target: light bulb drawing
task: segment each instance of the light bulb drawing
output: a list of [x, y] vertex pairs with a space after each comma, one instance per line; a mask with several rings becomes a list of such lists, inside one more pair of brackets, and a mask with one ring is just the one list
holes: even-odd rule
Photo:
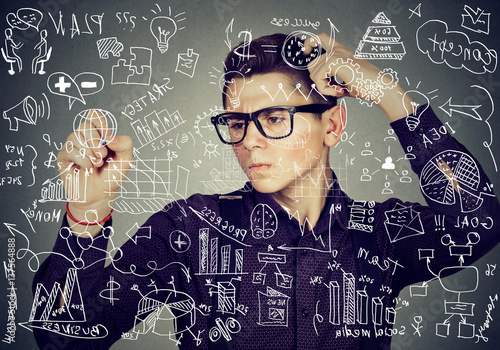
[[220, 88], [224, 95], [226, 95], [230, 102], [231, 106], [233, 109], [237, 108], [240, 104], [239, 98], [245, 84], [245, 79], [244, 75], [240, 72], [236, 71], [225, 73], [232, 75], [236, 73], [237, 77], [230, 80], [226, 80], [224, 75], [220, 77], [219, 84]]
[[[169, 12], [168, 16], [161, 15], [154, 17], [150, 24], [150, 30], [157, 43], [157, 46], [161, 54], [163, 54], [167, 51], [169, 46], [169, 42], [174, 35], [180, 30], [184, 29], [184, 27], [179, 28], [178, 23], [179, 22], [185, 19], [185, 18], [176, 19], [180, 16], [184, 14], [184, 12], [178, 14], [172, 17], [171, 13], [171, 9], [169, 6]], [[156, 10], [151, 10], [153, 13], [157, 14]], [[161, 11], [161, 9], [157, 3], [158, 10]]]
[[169, 40], [176, 34], [177, 30], [177, 26], [175, 22], [172, 18], [165, 16], [159, 16], [161, 17], [156, 17], [151, 21], [150, 28], [151, 32], [155, 38], [157, 42], [157, 46], [161, 54], [165, 53], [168, 49]]
[[[421, 83], [420, 80], [414, 89], [409, 89], [403, 94], [402, 92], [398, 92], [402, 97], [403, 105], [407, 115], [406, 119], [406, 123], [410, 131], [414, 131], [420, 123], [420, 118], [425, 112], [429, 106], [430, 101], [438, 97], [436, 93], [439, 89], [435, 89], [425, 94], [418, 90]], [[412, 100], [411, 105], [411, 110], [409, 110], [404, 102], [407, 97]], [[405, 77], [406, 82], [408, 86], [411, 86], [409, 79]], [[427, 106], [419, 111], [419, 107], [425, 105]], [[425, 95], [430, 96], [432, 94], [436, 94], [430, 98]]]
[[[416, 90], [407, 90], [403, 96], [403, 102], [406, 96], [410, 97], [412, 99], [411, 106], [411, 111], [404, 105], [405, 110], [407, 114], [406, 123], [410, 131], [414, 131], [420, 123], [420, 119], [421, 117], [427, 109], [429, 104], [429, 99], [422, 93]], [[428, 105], [425, 108], [418, 111], [419, 107], [424, 104]], [[416, 102], [416, 100], [421, 101], [422, 99], [426, 102], [422, 103]]]

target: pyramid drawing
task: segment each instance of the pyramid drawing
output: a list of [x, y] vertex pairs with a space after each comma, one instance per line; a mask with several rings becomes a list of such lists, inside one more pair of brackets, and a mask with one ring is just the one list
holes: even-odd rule
[[365, 59], [402, 59], [406, 52], [403, 42], [395, 27], [383, 12], [379, 12], [372, 21], [375, 25], [369, 26], [366, 31], [355, 52], [355, 57]]

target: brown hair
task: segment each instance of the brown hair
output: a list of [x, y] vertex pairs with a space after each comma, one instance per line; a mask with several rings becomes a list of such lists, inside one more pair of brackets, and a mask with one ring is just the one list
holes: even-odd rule
[[[310, 78], [305, 56], [301, 67], [295, 64], [296, 69], [284, 59], [282, 55], [283, 46], [286, 44], [288, 36], [286, 34], [279, 33], [260, 37], [251, 41], [249, 47], [247, 54], [252, 57], [245, 57], [244, 59], [234, 51], [244, 43], [241, 43], [235, 47], [228, 54], [224, 63], [224, 79], [227, 81], [241, 77], [240, 72], [246, 79], [256, 74], [279, 73], [287, 75], [293, 83], [293, 85], [300, 83], [301, 86], [306, 88], [309, 94], [311, 87], [314, 83]], [[310, 96], [315, 103], [325, 103], [336, 104], [336, 98], [332, 96], [324, 96], [317, 92], [313, 92]], [[223, 106], [226, 107], [225, 94], [227, 87], [224, 87], [222, 96], [223, 102]], [[300, 49], [299, 44], [296, 48]]]

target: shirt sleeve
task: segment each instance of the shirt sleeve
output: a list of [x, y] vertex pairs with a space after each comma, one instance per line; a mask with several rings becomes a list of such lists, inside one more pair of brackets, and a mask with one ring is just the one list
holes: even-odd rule
[[[119, 248], [112, 244], [108, 253], [107, 249], [108, 243], [113, 241], [114, 230], [109, 222], [95, 238], [76, 237], [72, 235], [65, 216], [55, 243], [52, 254], [40, 265], [33, 282], [34, 305], [30, 318], [37, 343], [42, 349], [45, 344], [66, 344], [67, 348], [76, 349], [107, 349], [125, 333], [134, 328], [142, 320], [137, 320], [138, 311], [143, 295], [155, 288], [160, 289], [165, 288], [172, 275], [176, 276], [176, 267], [169, 265], [174, 259], [168, 245], [168, 233], [182, 223], [176, 223], [164, 212], [159, 212], [148, 219], [131, 239]], [[142, 317], [148, 316], [146, 311]]]
[[[381, 245], [385, 254], [392, 254], [402, 266], [394, 276], [393, 284], [398, 291], [410, 284], [440, 278], [465, 269], [497, 245], [500, 239], [499, 227], [500, 223], [498, 199], [493, 192], [491, 184], [478, 161], [456, 140], [448, 133], [442, 131], [446, 129], [429, 105], [420, 106], [417, 114], [421, 115], [419, 123], [410, 116], [391, 123], [410, 162], [413, 170], [418, 176], [420, 181], [420, 189], [424, 196], [427, 205], [391, 200], [384, 202], [378, 214], [379, 232], [387, 232], [386, 242]], [[473, 221], [474, 225], [462, 225], [463, 220]], [[477, 274], [470, 270], [472, 278], [477, 280]]]

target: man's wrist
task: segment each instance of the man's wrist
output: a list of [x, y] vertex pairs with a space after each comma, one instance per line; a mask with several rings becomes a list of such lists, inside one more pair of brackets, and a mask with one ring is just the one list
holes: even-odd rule
[[70, 202], [66, 205], [66, 217], [73, 233], [75, 235], [79, 236], [83, 234], [90, 234], [93, 238], [101, 231], [102, 227], [111, 217], [112, 207], [110, 208], [108, 201], [104, 203], [97, 204], [90, 206], [85, 206], [81, 207]]
[[383, 97], [378, 105], [391, 122], [404, 118], [412, 112], [413, 108], [412, 104], [413, 100], [408, 96], [402, 88], [398, 84], [395, 88], [386, 90]]

